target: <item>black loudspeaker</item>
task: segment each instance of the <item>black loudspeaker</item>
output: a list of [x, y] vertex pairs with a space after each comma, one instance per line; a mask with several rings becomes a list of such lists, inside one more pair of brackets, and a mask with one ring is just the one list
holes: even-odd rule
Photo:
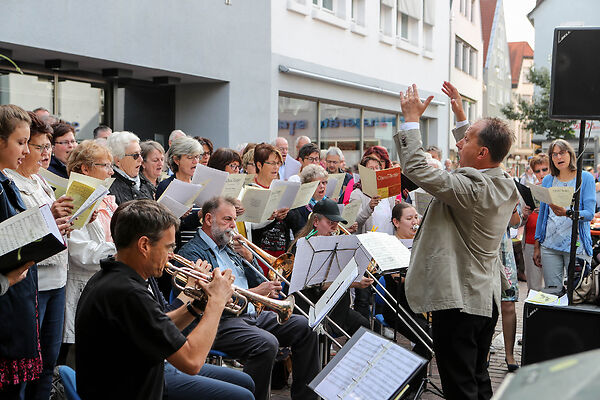
[[581, 305], [562, 307], [525, 303], [523, 314], [522, 365], [526, 365], [586, 351], [600, 348], [600, 307], [592, 305]]
[[550, 103], [549, 118], [563, 119], [596, 120], [600, 119], [600, 66], [600, 52], [596, 51], [600, 40], [600, 27], [561, 27], [555, 28], [554, 35], [552, 62]]

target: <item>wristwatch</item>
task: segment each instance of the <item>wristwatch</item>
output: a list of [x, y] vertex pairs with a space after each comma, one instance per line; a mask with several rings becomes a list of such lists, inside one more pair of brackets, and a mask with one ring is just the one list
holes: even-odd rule
[[191, 302], [188, 301], [187, 305], [186, 303], [186, 308], [189, 313], [195, 318], [201, 318], [201, 314], [198, 313]]

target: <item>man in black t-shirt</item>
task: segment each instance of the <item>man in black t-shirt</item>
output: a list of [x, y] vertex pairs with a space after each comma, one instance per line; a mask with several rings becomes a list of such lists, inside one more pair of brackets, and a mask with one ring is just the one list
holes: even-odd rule
[[[213, 272], [214, 279], [208, 284], [197, 282], [209, 297], [201, 321], [186, 338], [180, 331], [191, 323], [198, 311], [190, 304], [165, 314], [157, 300], [149, 289], [147, 279], [160, 276], [173, 251], [178, 220], [163, 206], [151, 200], [137, 200], [122, 204], [114, 213], [111, 223], [111, 233], [117, 249], [115, 258], [101, 261], [101, 270], [92, 277], [84, 289], [78, 305], [75, 324], [76, 340], [77, 388], [82, 399], [161, 399], [164, 385], [164, 359], [182, 372], [195, 375], [201, 368], [214, 340], [223, 308], [232, 295], [231, 284], [233, 280], [230, 271], [220, 272], [217, 268]], [[204, 270], [211, 268], [205, 261], [197, 265]]]

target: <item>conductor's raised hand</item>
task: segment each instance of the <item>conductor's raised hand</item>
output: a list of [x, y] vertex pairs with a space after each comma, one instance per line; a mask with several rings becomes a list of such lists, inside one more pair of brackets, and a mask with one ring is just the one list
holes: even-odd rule
[[428, 106], [433, 99], [433, 96], [430, 96], [423, 102], [420, 100], [416, 84], [412, 84], [414, 85], [408, 87], [406, 93], [400, 92], [400, 96], [402, 112], [404, 116], [406, 122], [418, 122]]
[[234, 278], [230, 269], [225, 270], [221, 272], [218, 267], [213, 270], [212, 280], [208, 283], [198, 281], [198, 283], [206, 294], [208, 298], [209, 303], [213, 302], [220, 307], [223, 308], [231, 298], [233, 294], [232, 283]]
[[457, 88], [453, 86], [450, 82], [444, 81], [442, 88], [442, 92], [446, 94], [450, 98], [451, 102], [451, 107], [453, 112], [456, 116], [457, 121], [465, 121], [467, 118], [462, 105], [462, 98]]

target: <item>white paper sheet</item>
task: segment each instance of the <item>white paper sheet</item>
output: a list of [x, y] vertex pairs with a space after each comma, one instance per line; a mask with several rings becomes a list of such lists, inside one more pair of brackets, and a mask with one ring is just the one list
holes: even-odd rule
[[[203, 186], [199, 184], [188, 183], [175, 178], [167, 187], [158, 200], [158, 202], [162, 202], [161, 199], [167, 197], [177, 202], [182, 205], [187, 206], [187, 209], [191, 208], [194, 204], [194, 200], [198, 197], [199, 193], [203, 190]], [[168, 204], [164, 203], [165, 207]]]
[[224, 197], [228, 197], [237, 198], [241, 191], [245, 181], [246, 177], [242, 174], [229, 174], [226, 180], [222, 191], [220, 195]]
[[361, 200], [356, 199], [343, 206], [341, 214], [342, 218], [346, 220], [348, 224], [341, 224], [347, 228], [354, 224], [361, 207]]
[[287, 208], [291, 208], [293, 204], [297, 194], [300, 189], [301, 183], [299, 182], [293, 182], [281, 180], [273, 180], [270, 185], [270, 189], [274, 189], [282, 186], [285, 188], [280, 201], [276, 209]]
[[535, 185], [528, 183], [525, 185], [530, 189], [533, 196], [538, 200], [547, 204], [552, 204], [566, 208], [570, 206], [572, 201], [574, 192], [574, 188], [570, 186], [545, 188], [539, 185]]
[[68, 179], [59, 176], [43, 168], [39, 168], [38, 175], [45, 179], [50, 186], [54, 188], [54, 192], [57, 199], [58, 198], [66, 193], [67, 188], [69, 181]]
[[199, 164], [198, 164], [192, 178], [192, 183], [202, 185], [202, 189], [195, 200], [194, 203], [200, 207], [207, 201], [216, 196], [220, 196], [222, 193], [229, 175], [226, 171], [222, 171]]
[[390, 398], [402, 384], [406, 382], [414, 372], [423, 362], [418, 356], [403, 348], [371, 332], [365, 332], [322, 381], [315, 387], [315, 392], [326, 400], [351, 399], [379, 400]]
[[568, 306], [568, 298], [566, 294], [559, 298], [558, 296], [531, 289], [525, 301], [526, 302], [534, 304], [550, 305], [561, 306]]
[[309, 325], [315, 330], [321, 322], [342, 297], [346, 291], [359, 275], [358, 267], [354, 258], [352, 258], [346, 266], [316, 303], [314, 307], [311, 306], [309, 312]]
[[190, 210], [189, 206], [182, 204], [168, 196], [161, 196], [158, 201], [173, 213], [177, 218], [181, 218], [186, 212]]
[[284, 185], [273, 189], [265, 189], [249, 186], [244, 188], [242, 195], [241, 201], [245, 211], [237, 220], [254, 223], [260, 223], [266, 221], [276, 209], [286, 188]]
[[417, 189], [411, 193], [411, 198], [414, 199], [414, 205], [417, 211], [420, 215], [424, 215], [429, 205], [433, 199], [433, 196], [421, 189]]
[[301, 185], [299, 190], [293, 203], [290, 208], [292, 209], [305, 206], [309, 203], [320, 181], [314, 181], [307, 183]]
[[332, 198], [338, 198], [345, 178], [346, 173], [338, 173], [336, 174], [329, 174], [328, 179], [326, 190], [326, 196]]
[[370, 261], [371, 257], [366, 251], [361, 249], [360, 243], [355, 235], [339, 235], [335, 236], [313, 236], [308, 241], [304, 238], [298, 239], [292, 276], [289, 290], [290, 294], [307, 286], [333, 281], [354, 256], [358, 267], [359, 275], [357, 281], [363, 275]]
[[48, 205], [44, 205], [38, 208], [34, 207], [26, 210], [0, 223], [0, 255], [3, 255], [28, 244], [45, 236], [49, 233], [53, 233], [58, 239], [63, 240]]
[[378, 232], [367, 232], [369, 233], [357, 235], [358, 239], [366, 250], [375, 260], [379, 267], [380, 271], [385, 272], [395, 271], [409, 266], [411, 253], [405, 246], [401, 244], [395, 236]]

